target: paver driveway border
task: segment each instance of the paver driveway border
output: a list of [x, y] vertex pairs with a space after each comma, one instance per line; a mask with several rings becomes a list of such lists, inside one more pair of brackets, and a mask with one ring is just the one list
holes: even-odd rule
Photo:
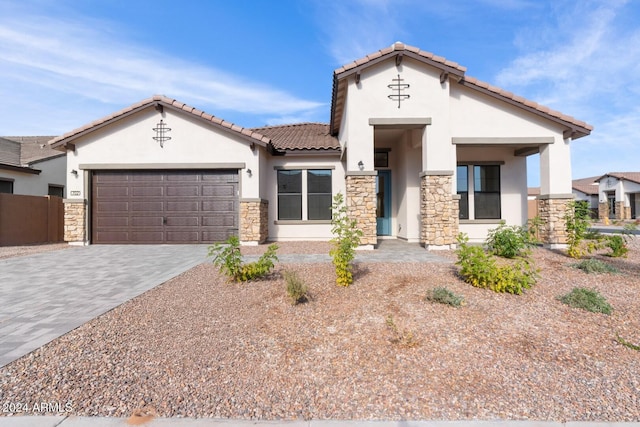
[[0, 259], [0, 289], [2, 296], [0, 307], [0, 366], [4, 366], [92, 319], [207, 260], [207, 245], [90, 245], [12, 258]]

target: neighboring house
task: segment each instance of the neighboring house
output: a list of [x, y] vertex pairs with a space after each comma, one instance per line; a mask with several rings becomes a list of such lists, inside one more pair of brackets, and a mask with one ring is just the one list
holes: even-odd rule
[[598, 192], [599, 192], [597, 179], [600, 177], [596, 176], [592, 177], [577, 179], [572, 181], [572, 190], [576, 200], [586, 201], [594, 219], [598, 217]]
[[640, 172], [610, 172], [594, 179], [598, 184], [599, 205], [598, 203], [598, 217], [602, 219], [606, 218], [619, 220], [634, 219], [640, 219]]
[[527, 186], [526, 157], [539, 152], [541, 184], [540, 215], [546, 223], [541, 236], [549, 246], [565, 244], [563, 212], [571, 199], [570, 143], [591, 133], [592, 126], [466, 75], [464, 66], [399, 42], [334, 71], [330, 124], [309, 123], [246, 129], [164, 96], [154, 96], [50, 141], [53, 148], [66, 149], [69, 197], [65, 202], [67, 241], [78, 243], [212, 242], [236, 233], [245, 245], [269, 240], [330, 240], [331, 198], [338, 192], [344, 193], [351, 217], [357, 218], [364, 246], [373, 247], [380, 238], [395, 238], [422, 243], [427, 249], [454, 248], [459, 231], [468, 234], [472, 240], [481, 240], [503, 220], [510, 224], [524, 224], [527, 219]]
[[66, 153], [51, 148], [47, 143], [53, 136], [5, 136], [0, 138], [0, 193], [40, 196], [52, 195], [63, 197], [66, 183]]

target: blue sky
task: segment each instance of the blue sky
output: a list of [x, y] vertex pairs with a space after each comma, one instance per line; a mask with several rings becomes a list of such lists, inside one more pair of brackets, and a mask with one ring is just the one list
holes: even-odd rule
[[[579, 178], [617, 171], [640, 171], [640, 0], [567, 1], [509, 0], [226, 0], [149, 1], [145, 0], [0, 0], [0, 135], [59, 135], [155, 94], [163, 94], [245, 127], [306, 121], [328, 122], [333, 69], [400, 40], [467, 66], [466, 73], [595, 125], [594, 133], [572, 144], [572, 177]], [[532, 158], [529, 185], [538, 185], [536, 160]]]

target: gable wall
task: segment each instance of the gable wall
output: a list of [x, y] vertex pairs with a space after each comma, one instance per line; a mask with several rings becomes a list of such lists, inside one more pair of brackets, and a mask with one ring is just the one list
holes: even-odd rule
[[[214, 164], [245, 163], [245, 169], [249, 167], [256, 178], [260, 173], [260, 148], [251, 151], [249, 142], [233, 134], [206, 124], [184, 113], [176, 112], [166, 108], [163, 115], [151, 107], [72, 141], [76, 144], [76, 152], [68, 151], [67, 170], [80, 170], [80, 164], [95, 164], [104, 165], [121, 164], [126, 169], [127, 165], [152, 164], [179, 164], [186, 168], [195, 163], [210, 163]], [[241, 198], [259, 198], [258, 179], [245, 179], [247, 174], [240, 171]], [[163, 143], [163, 147], [152, 138], [157, 134], [151, 129], [156, 128], [161, 118], [171, 130], [168, 134], [172, 139]], [[70, 174], [69, 191], [80, 191], [80, 197], [85, 198], [82, 174], [75, 178]]]
[[[427, 126], [428, 140], [433, 141], [432, 148], [437, 150], [432, 153], [433, 161], [438, 165], [438, 169], [452, 169], [452, 164], [449, 125], [449, 92], [447, 83], [441, 84], [439, 78], [440, 70], [423, 64], [405, 56], [400, 66], [396, 66], [393, 58], [365, 69], [362, 71], [360, 83], [356, 85], [354, 77], [349, 77], [347, 102], [345, 110], [349, 124], [347, 134], [343, 136], [348, 141], [347, 162], [348, 170], [358, 170], [357, 164], [361, 159], [365, 165], [365, 170], [373, 170], [373, 126], [369, 125], [369, 118], [423, 118], [428, 117], [432, 119], [432, 125]], [[397, 93], [388, 87], [399, 74], [410, 87], [402, 92], [411, 95], [409, 99], [401, 102], [398, 109], [398, 102], [387, 97], [392, 94]]]

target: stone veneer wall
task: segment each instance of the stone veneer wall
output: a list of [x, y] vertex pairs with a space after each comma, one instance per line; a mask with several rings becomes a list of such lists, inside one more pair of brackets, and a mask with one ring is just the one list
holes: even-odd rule
[[625, 209], [625, 219], [632, 219], [631, 206], [626, 206]]
[[565, 217], [569, 209], [569, 206], [573, 199], [567, 198], [553, 198], [544, 196], [539, 198], [539, 216], [542, 221], [542, 225], [540, 233], [540, 237], [543, 243], [548, 246], [563, 245], [567, 244], [566, 222]]
[[598, 206], [598, 219], [602, 221], [603, 220], [609, 216], [608, 207], [608, 203], [606, 202], [600, 202]]
[[241, 242], [253, 242], [262, 243], [268, 239], [268, 200], [252, 199], [250, 200], [240, 200], [240, 233], [239, 237]]
[[453, 175], [427, 175], [422, 175], [421, 182], [421, 234], [420, 239], [427, 249], [431, 247], [445, 247], [443, 246], [455, 247], [457, 236], [459, 232], [459, 201], [456, 195], [452, 194], [452, 183]]
[[66, 242], [75, 243], [79, 242], [84, 243], [86, 240], [86, 201], [83, 199], [64, 199], [64, 239]]
[[355, 175], [351, 174], [346, 176], [346, 202], [349, 217], [357, 220], [358, 227], [363, 233], [361, 240], [361, 245], [377, 245], [376, 199], [376, 175]]
[[623, 201], [619, 202], [615, 202], [616, 206], [616, 210], [615, 217], [616, 220], [623, 220], [627, 218], [626, 215], [626, 209]]

